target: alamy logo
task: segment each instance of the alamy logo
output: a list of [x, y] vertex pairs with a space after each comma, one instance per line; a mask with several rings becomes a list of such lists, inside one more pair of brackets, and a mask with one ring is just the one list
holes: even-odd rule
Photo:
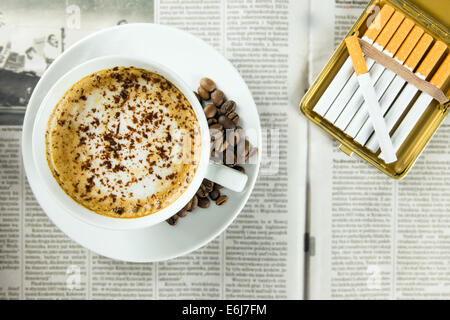
[[81, 271], [79, 266], [75, 265], [69, 265], [66, 271], [66, 286], [68, 290], [71, 290], [80, 289], [81, 279]]
[[368, 276], [367, 283], [367, 287], [370, 289], [380, 290], [381, 288], [381, 269], [379, 266], [375, 265], [369, 265], [367, 269]]
[[66, 7], [67, 19], [67, 25], [68, 29], [80, 29], [81, 25], [81, 20], [80, 13], [81, 11], [79, 6], [75, 5], [71, 4], [73, 5], [69, 5]]

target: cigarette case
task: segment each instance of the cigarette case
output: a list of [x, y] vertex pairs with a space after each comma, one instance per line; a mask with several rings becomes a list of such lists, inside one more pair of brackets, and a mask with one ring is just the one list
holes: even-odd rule
[[[401, 179], [408, 173], [449, 112], [450, 103], [440, 104], [437, 100], [432, 101], [399, 148], [397, 154], [397, 161], [387, 164], [383, 159], [380, 150], [374, 151], [358, 142], [343, 129], [327, 119], [323, 114], [315, 111], [315, 107], [344, 64], [348, 62], [348, 54], [344, 40], [343, 40], [300, 103], [300, 110], [306, 117], [340, 142], [340, 150], [350, 156], [356, 154], [392, 178]], [[440, 41], [446, 45], [446, 54], [448, 53], [450, 17], [450, 0], [372, 0], [349, 31], [347, 36], [355, 34], [361, 37], [368, 34], [368, 20], [373, 14], [373, 8], [382, 8], [387, 4], [404, 15], [406, 19], [410, 19], [427, 34], [433, 38], [433, 43]], [[394, 132], [407, 114], [407, 110], [413, 107], [422, 92], [418, 91], [405, 108], [406, 112], [397, 121], [391, 132]], [[449, 80], [441, 88], [448, 98], [450, 92]]]

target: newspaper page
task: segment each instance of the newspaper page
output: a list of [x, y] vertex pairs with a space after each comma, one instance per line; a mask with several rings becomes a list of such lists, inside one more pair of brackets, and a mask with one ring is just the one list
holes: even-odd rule
[[[297, 105], [306, 83], [306, 48], [308, 37], [306, 22], [301, 16], [307, 14], [303, 5], [309, 1], [276, 1], [214, 0], [196, 1], [154, 0], [111, 1], [91, 0], [44, 1], [5, 0], [0, 7], [0, 281], [0, 298], [15, 299], [53, 298], [106, 299], [182, 299], [234, 299], [301, 299], [303, 295], [303, 238], [305, 206], [306, 149], [307, 145], [306, 121], [298, 116]], [[21, 125], [28, 100], [39, 78], [51, 62], [69, 46], [86, 35], [105, 27], [131, 22], [153, 22], [171, 25], [190, 32], [212, 45], [233, 63], [249, 86], [257, 105], [264, 132], [276, 132], [279, 137], [276, 153], [267, 158], [276, 159], [277, 165], [263, 163], [260, 176], [246, 207], [227, 231], [204, 247], [186, 256], [165, 262], [140, 264], [117, 261], [97, 255], [80, 246], [56, 228], [39, 206], [27, 182], [22, 163], [20, 147]], [[205, 269], [211, 276], [205, 280], [202, 276]], [[261, 230], [255, 236], [248, 230]]]
[[[450, 122], [448, 118], [406, 178], [400, 182], [391, 179], [357, 157], [350, 158], [338, 149], [338, 144], [316, 127], [310, 126], [309, 182], [310, 188], [310, 230], [314, 247], [310, 258], [309, 297], [313, 299], [325, 298], [330, 299], [350, 298], [355, 299], [428, 299], [448, 299], [450, 295], [450, 219], [448, 214], [450, 209], [450, 186], [448, 182], [450, 174]], [[365, 8], [366, 1], [352, 1], [330, 0], [320, 2], [320, 9], [317, 2], [312, 0], [311, 13], [314, 22], [311, 29], [311, 59], [310, 81], [314, 80], [350, 26]]]

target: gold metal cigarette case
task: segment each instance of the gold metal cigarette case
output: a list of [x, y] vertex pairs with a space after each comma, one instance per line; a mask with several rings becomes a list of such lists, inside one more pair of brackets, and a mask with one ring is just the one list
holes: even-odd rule
[[[392, 178], [401, 179], [407, 174], [449, 112], [450, 102], [442, 106], [434, 99], [400, 148], [397, 153], [397, 161], [388, 165], [379, 157], [379, 151], [375, 153], [358, 143], [350, 136], [313, 110], [315, 106], [341, 67], [349, 56], [343, 40], [325, 67], [300, 102], [300, 109], [305, 115], [309, 119], [341, 143], [340, 149], [348, 155], [356, 154]], [[347, 36], [355, 34], [361, 36], [367, 29], [366, 21], [371, 14], [368, 9], [375, 4], [380, 8], [387, 4], [411, 19], [436, 41], [440, 40], [449, 46], [450, 0], [372, 0], [350, 30]], [[448, 82], [443, 88], [443, 92], [450, 96], [450, 86]], [[407, 108], [407, 111], [414, 103], [421, 92], [418, 92]], [[402, 122], [403, 114], [398, 123]]]

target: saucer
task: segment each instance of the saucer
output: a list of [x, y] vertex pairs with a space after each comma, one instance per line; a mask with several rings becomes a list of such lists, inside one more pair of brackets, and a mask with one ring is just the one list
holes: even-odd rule
[[248, 179], [247, 185], [243, 192], [237, 193], [223, 189], [222, 193], [228, 195], [228, 200], [223, 206], [216, 206], [213, 201], [208, 209], [198, 208], [185, 217], [180, 219], [176, 226], [171, 226], [164, 222], [150, 227], [130, 231], [108, 230], [85, 224], [60, 208], [40, 186], [39, 176], [32, 157], [32, 132], [35, 116], [44, 97], [53, 84], [68, 71], [83, 62], [105, 55], [122, 55], [140, 59], [151, 59], [176, 71], [183, 80], [191, 86], [192, 90], [197, 90], [201, 78], [208, 77], [214, 80], [219, 88], [231, 99], [237, 102], [237, 111], [240, 117], [240, 125], [245, 129], [251, 128], [257, 132], [257, 137], [249, 137], [250, 142], [261, 150], [261, 130], [257, 109], [248, 87], [232, 64], [213, 48], [202, 40], [186, 32], [167, 26], [143, 23], [117, 26], [97, 32], [77, 42], [56, 59], [44, 74], [34, 90], [27, 108], [23, 126], [22, 147], [24, 166], [30, 186], [38, 202], [55, 225], [76, 242], [94, 252], [104, 256], [119, 260], [137, 262], [148, 262], [168, 260], [191, 252], [205, 245], [225, 230], [233, 221], [245, 205], [255, 184], [261, 160], [261, 152], [258, 152], [256, 163], [244, 165]]

